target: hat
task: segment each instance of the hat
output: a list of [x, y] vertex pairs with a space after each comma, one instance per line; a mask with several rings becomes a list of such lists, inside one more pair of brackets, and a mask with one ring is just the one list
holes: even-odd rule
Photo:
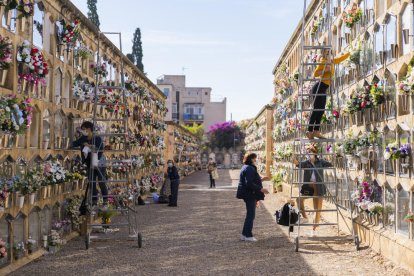
[[306, 146], [306, 150], [307, 150], [315, 154], [318, 154], [318, 150], [316, 146], [314, 145], [316, 144], [310, 144]]

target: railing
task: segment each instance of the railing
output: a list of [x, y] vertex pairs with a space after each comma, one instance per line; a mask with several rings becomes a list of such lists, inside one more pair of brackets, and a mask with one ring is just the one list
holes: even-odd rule
[[204, 120], [204, 115], [200, 114], [185, 114], [183, 115], [184, 121], [200, 121]]

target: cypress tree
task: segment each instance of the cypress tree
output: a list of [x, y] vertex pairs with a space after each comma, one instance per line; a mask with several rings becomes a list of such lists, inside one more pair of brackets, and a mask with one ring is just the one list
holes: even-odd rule
[[99, 30], [100, 24], [99, 17], [97, 11], [97, 0], [87, 0], [88, 12], [87, 14], [89, 19], [98, 27]]
[[133, 62], [135, 62], [135, 64], [143, 73], [144, 71], [144, 66], [142, 62], [143, 56], [142, 44], [141, 39], [141, 33], [140, 28], [137, 28], [135, 31], [133, 39], [132, 53], [131, 56], [133, 58]]

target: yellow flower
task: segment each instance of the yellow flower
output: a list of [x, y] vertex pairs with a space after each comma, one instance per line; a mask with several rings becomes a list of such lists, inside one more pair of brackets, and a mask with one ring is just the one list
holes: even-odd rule
[[31, 0], [23, 0], [23, 3], [26, 5], [31, 3]]
[[26, 13], [30, 13], [31, 10], [29, 6], [25, 5], [27, 6], [24, 6], [24, 10]]

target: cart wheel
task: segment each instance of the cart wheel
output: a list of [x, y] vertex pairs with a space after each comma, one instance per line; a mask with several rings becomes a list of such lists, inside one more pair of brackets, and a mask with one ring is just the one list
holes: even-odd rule
[[140, 233], [139, 232], [137, 238], [138, 244], [138, 248], [142, 248], [142, 234]]
[[89, 231], [86, 235], [85, 240], [85, 244], [86, 250], [88, 250], [90, 246], [90, 235]]
[[299, 237], [296, 237], [294, 240], [294, 246], [295, 252], [298, 252], [299, 248]]
[[360, 249], [360, 243], [358, 235], [357, 237], [356, 235], [354, 239], [356, 250], [359, 251]]

